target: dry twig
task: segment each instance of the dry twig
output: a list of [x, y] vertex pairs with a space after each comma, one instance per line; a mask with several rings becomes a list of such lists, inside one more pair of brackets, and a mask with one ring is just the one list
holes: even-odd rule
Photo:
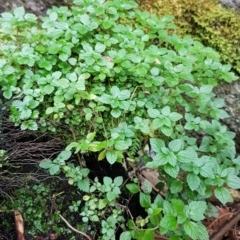
[[60, 195], [58, 194], [54, 194], [52, 200], [52, 204], [56, 212], [59, 216], [71, 230], [85, 237], [86, 239], [91, 240], [93, 239], [85, 233], [76, 229], [73, 227], [72, 226], [60, 213], [58, 210], [55, 202], [54, 199], [57, 195]]
[[217, 240], [222, 238], [225, 234], [227, 232], [240, 220], [240, 210], [234, 215], [236, 216], [233, 216], [224, 226], [223, 225], [221, 229], [210, 237], [210, 240]]

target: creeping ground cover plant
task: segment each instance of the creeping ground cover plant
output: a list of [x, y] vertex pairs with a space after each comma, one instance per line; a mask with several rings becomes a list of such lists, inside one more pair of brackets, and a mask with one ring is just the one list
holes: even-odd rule
[[[26, 13], [22, 7], [15, 9], [13, 13], [3, 13], [0, 19], [0, 80], [1, 92], [10, 111], [9, 119], [24, 130], [52, 131], [65, 137], [66, 147], [56, 159], [44, 159], [39, 166], [48, 170], [51, 175], [64, 173], [70, 183], [86, 195], [71, 207], [71, 211], [79, 212], [83, 222], [100, 222], [99, 239], [114, 239], [117, 228], [122, 228], [120, 240], [141, 239], [153, 239], [155, 231], [166, 236], [171, 240], [190, 239], [208, 239], [208, 233], [202, 222], [206, 216], [210, 216], [214, 209], [207, 199], [214, 197], [224, 204], [232, 200], [229, 190], [238, 188], [240, 184], [239, 174], [240, 160], [236, 155], [233, 134], [220, 121], [229, 115], [223, 110], [224, 100], [216, 97], [212, 89], [223, 81], [230, 82], [236, 79], [229, 66], [220, 63], [218, 54], [213, 50], [190, 38], [182, 39], [171, 33], [173, 16], [158, 17], [139, 10], [136, 2], [120, 0], [75, 0], [72, 7], [53, 7], [46, 16], [39, 19], [32, 14]], [[106, 175], [101, 182], [97, 177], [93, 182], [88, 177], [90, 169], [86, 168], [80, 158], [78, 164], [67, 162], [73, 153], [79, 156], [90, 153], [96, 153], [99, 161], [103, 160], [113, 164], [117, 162], [127, 166], [133, 163], [137, 165], [140, 160], [143, 165], [158, 172], [160, 180], [164, 186], [162, 190], [163, 194], [153, 194], [151, 185], [142, 190], [134, 177], [132, 183], [125, 184], [121, 175], [113, 179]], [[138, 194], [140, 206], [146, 211], [147, 217], [140, 219], [128, 218], [123, 213], [126, 209], [119, 201], [121, 193], [126, 187], [133, 194]], [[145, 144], [150, 146], [146, 152]], [[84, 207], [78, 207], [84, 201]], [[138, 156], [139, 151], [143, 152]]]

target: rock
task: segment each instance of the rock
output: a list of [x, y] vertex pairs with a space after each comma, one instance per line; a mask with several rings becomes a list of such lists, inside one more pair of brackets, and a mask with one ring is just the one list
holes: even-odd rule
[[222, 5], [224, 5], [224, 6], [229, 8], [233, 8], [238, 11], [240, 11], [240, 0], [221, 0]]
[[230, 84], [225, 84], [217, 86], [215, 90], [214, 91], [217, 97], [222, 98], [225, 100], [225, 105], [224, 110], [226, 110], [229, 115], [229, 118], [224, 119], [223, 118], [222, 123], [228, 126], [229, 130], [236, 133], [235, 141], [237, 152], [240, 152], [240, 79]]
[[46, 11], [53, 6], [61, 6], [70, 4], [73, 1], [71, 0], [27, 0], [0, 0], [0, 13], [8, 11], [11, 11], [17, 7], [23, 6], [25, 8], [26, 12], [30, 12], [33, 13], [38, 16], [43, 15], [45, 15]]

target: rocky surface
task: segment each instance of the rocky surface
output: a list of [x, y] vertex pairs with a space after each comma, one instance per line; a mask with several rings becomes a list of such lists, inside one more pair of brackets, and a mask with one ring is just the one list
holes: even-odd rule
[[221, 3], [225, 6], [230, 8], [234, 8], [235, 10], [240, 11], [240, 0], [221, 0]]
[[215, 90], [217, 97], [222, 97], [225, 101], [225, 109], [228, 113], [229, 114], [229, 118], [223, 120], [223, 123], [227, 125], [229, 129], [230, 130], [236, 133], [235, 141], [236, 145], [237, 151], [240, 152], [240, 78], [239, 80], [233, 83], [229, 84], [225, 84], [218, 86]]
[[51, 8], [53, 6], [59, 6], [71, 4], [72, 0], [0, 0], [0, 12], [3, 12], [11, 10], [17, 7], [22, 6], [25, 8], [26, 12], [30, 12], [35, 14], [39, 16], [39, 15], [43, 15], [46, 13], [47, 9]]

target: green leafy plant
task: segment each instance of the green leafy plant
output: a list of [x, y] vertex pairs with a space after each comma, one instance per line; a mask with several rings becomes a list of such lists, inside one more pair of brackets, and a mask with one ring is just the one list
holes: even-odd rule
[[[224, 204], [232, 199], [228, 188], [238, 188], [240, 181], [239, 176], [239, 158], [237, 158], [233, 139], [235, 135], [219, 122], [228, 115], [223, 108], [225, 101], [216, 97], [212, 88], [222, 81], [231, 82], [236, 79], [229, 66], [220, 63], [218, 54], [213, 50], [190, 38], [181, 38], [171, 33], [173, 16], [164, 16], [161, 20], [156, 16], [139, 10], [136, 3], [131, 1], [75, 0], [72, 8], [63, 7], [50, 9], [48, 15], [38, 21], [34, 15], [26, 14], [23, 8], [18, 8], [12, 13], [4, 13], [1, 18], [0, 81], [4, 97], [11, 102], [9, 118], [23, 129], [53, 131], [57, 134], [64, 133], [67, 148], [55, 160], [45, 159], [40, 164], [41, 168], [48, 169], [52, 176], [63, 171], [70, 183], [86, 193], [84, 209], [80, 213], [84, 222], [102, 220], [101, 233], [104, 239], [112, 239], [118, 224], [124, 229], [120, 239], [153, 239], [155, 230], [173, 239], [208, 239], [207, 231], [201, 222], [211, 209], [205, 202], [213, 195]], [[120, 187], [123, 183], [121, 175], [113, 180], [107, 176], [103, 179], [103, 184], [96, 180], [92, 183], [88, 177], [89, 169], [66, 162], [70, 157], [73, 150], [75, 154], [97, 153], [99, 161], [106, 159], [111, 164], [116, 162], [135, 161], [139, 149], [142, 153], [142, 164], [158, 172], [160, 181], [164, 187], [164, 199], [158, 195], [154, 200], [150, 199], [151, 187], [146, 182], [146, 191], [139, 194], [140, 205], [148, 214], [147, 218], [130, 219], [127, 225], [122, 224], [122, 219], [108, 213], [117, 209], [116, 204], [121, 193]], [[141, 190], [136, 182], [126, 186], [133, 195]], [[149, 143], [149, 151], [143, 150], [145, 143]]]
[[197, 39], [204, 43], [204, 44], [213, 48], [219, 52], [221, 60], [232, 65], [235, 71], [240, 72], [240, 66], [237, 42], [239, 42], [239, 21], [240, 17], [238, 12], [233, 9], [228, 9], [223, 6], [223, 2], [216, 0], [177, 0], [179, 1], [171, 0], [164, 1], [142, 0], [137, 0], [141, 9], [155, 14], [159, 16], [168, 15], [174, 15], [174, 22], [177, 26], [171, 30], [178, 35], [184, 36], [190, 34], [192, 38]]
[[[11, 210], [11, 211], [15, 210], [19, 210], [23, 216], [25, 223], [26, 233], [28, 236], [32, 236], [36, 234], [44, 234], [49, 231], [54, 233], [60, 235], [64, 233], [71, 233], [65, 226], [60, 224], [61, 219], [59, 217], [56, 213], [52, 213], [51, 209], [49, 207], [48, 203], [51, 199], [51, 190], [49, 185], [39, 184], [41, 185], [28, 185], [24, 187], [13, 192], [12, 198], [7, 200], [3, 207], [1, 209], [2, 211]], [[7, 218], [3, 223], [3, 225], [8, 226]], [[8, 225], [9, 229], [12, 228]]]

